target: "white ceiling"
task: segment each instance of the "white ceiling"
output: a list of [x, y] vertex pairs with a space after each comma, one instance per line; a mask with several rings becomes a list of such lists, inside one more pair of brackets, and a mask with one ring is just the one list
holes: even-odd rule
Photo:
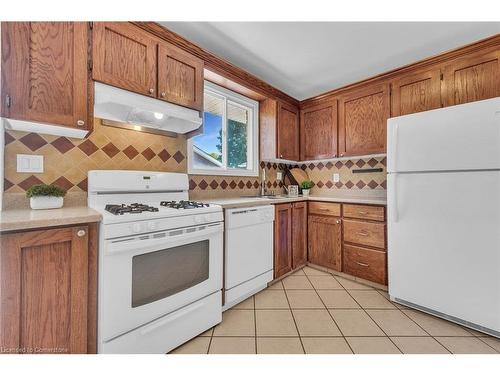
[[399, 22], [160, 22], [166, 27], [213, 53], [242, 68], [295, 98], [301, 100], [369, 77], [478, 40], [495, 34], [500, 33], [500, 22], [421, 22], [417, 23]]

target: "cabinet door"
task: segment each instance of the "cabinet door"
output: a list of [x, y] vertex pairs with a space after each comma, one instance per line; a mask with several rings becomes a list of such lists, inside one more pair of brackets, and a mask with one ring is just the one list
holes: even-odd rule
[[292, 106], [280, 102], [278, 105], [277, 130], [277, 158], [289, 160], [299, 160], [299, 128], [298, 109]]
[[425, 111], [441, 107], [441, 74], [439, 69], [432, 70], [409, 75], [405, 75], [395, 79], [392, 84], [392, 117], [400, 116], [413, 113]]
[[88, 24], [84, 22], [2, 22], [2, 115], [9, 118], [75, 127], [87, 128], [87, 112], [88, 56], [87, 52], [88, 36]]
[[93, 79], [107, 84], [142, 94], [156, 97], [157, 83], [156, 79], [157, 73], [156, 63], [157, 57], [157, 41], [146, 32], [126, 22], [105, 23], [95, 22], [93, 29]]
[[369, 86], [363, 89], [347, 94], [340, 99], [339, 104], [339, 148], [340, 156], [365, 155], [381, 153], [386, 153], [386, 124], [387, 120], [390, 116], [390, 92], [388, 84], [378, 84]]
[[204, 65], [202, 60], [172, 45], [165, 43], [161, 43], [158, 48], [158, 85], [159, 97], [164, 100], [201, 111], [203, 108], [203, 69]]
[[275, 206], [275, 236], [274, 243], [275, 241], [274, 250], [274, 277], [277, 278], [291, 271], [292, 267], [292, 234], [291, 230], [292, 220], [292, 208], [291, 204], [280, 204]]
[[495, 51], [471, 56], [459, 59], [449, 64], [444, 68], [443, 75], [443, 94], [444, 102], [446, 106], [456, 105], [500, 96], [500, 51]]
[[54, 229], [3, 235], [0, 239], [0, 303], [2, 307], [0, 313], [0, 347], [5, 348], [33, 350], [39, 349], [41, 353], [52, 353], [53, 348], [57, 348], [57, 353], [87, 353], [87, 312], [88, 290], [88, 226], [79, 226], [70, 228]]
[[301, 111], [300, 131], [300, 150], [301, 160], [311, 160], [325, 158], [333, 158], [337, 156], [337, 101], [335, 101], [325, 104], [305, 109]]
[[308, 244], [309, 242], [308, 257], [310, 262], [319, 265], [335, 270], [340, 271], [342, 267], [341, 244], [341, 219], [327, 216], [309, 215], [308, 220]]
[[299, 202], [293, 203], [292, 210], [292, 229], [293, 227], [292, 236], [292, 268], [294, 269], [306, 263], [307, 261], [307, 202]]

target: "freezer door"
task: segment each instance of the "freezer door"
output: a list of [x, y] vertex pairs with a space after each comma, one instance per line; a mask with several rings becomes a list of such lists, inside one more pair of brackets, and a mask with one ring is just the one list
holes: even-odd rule
[[412, 174], [388, 174], [388, 251], [389, 293], [392, 298], [396, 298], [495, 330], [500, 332], [500, 171], [463, 172]]
[[467, 170], [486, 169], [500, 169], [500, 97], [491, 99], [403, 116], [388, 119], [388, 149], [387, 153], [388, 165], [388, 172]]

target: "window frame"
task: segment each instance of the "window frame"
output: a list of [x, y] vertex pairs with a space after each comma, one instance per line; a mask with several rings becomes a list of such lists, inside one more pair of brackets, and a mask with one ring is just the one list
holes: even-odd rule
[[[259, 176], [259, 102], [235, 92], [208, 81], [204, 81], [204, 92], [224, 99], [223, 117], [222, 126], [222, 140], [223, 144], [222, 163], [223, 167], [219, 168], [197, 168], [193, 165], [194, 159], [193, 143], [193, 138], [188, 139], [187, 145], [188, 163], [188, 174], [201, 175], [241, 176], [254, 177]], [[249, 123], [247, 133], [247, 169], [227, 168], [227, 109], [228, 103], [252, 109], [252, 114], [249, 119]]]

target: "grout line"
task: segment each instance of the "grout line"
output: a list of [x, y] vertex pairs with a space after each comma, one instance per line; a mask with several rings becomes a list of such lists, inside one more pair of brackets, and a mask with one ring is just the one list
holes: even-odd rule
[[288, 298], [287, 291], [283, 283], [283, 288], [286, 299], [289, 306], [289, 310], [291, 315], [294, 322], [295, 328], [296, 328], [300, 343], [304, 354], [307, 354], [304, 347], [298, 326], [296, 322], [294, 314], [293, 314], [291, 306]]
[[255, 295], [252, 295], [253, 304], [254, 320], [254, 338], [255, 350], [255, 354], [258, 354], [257, 349], [257, 329], [256, 308], [255, 308], [256, 306]]

